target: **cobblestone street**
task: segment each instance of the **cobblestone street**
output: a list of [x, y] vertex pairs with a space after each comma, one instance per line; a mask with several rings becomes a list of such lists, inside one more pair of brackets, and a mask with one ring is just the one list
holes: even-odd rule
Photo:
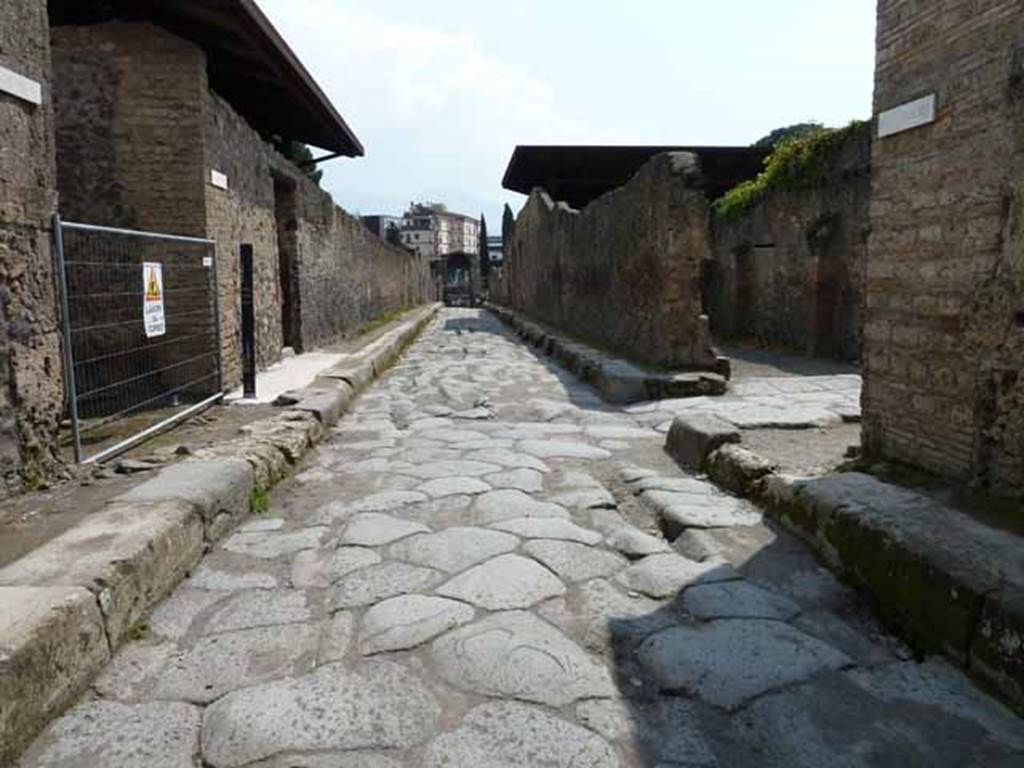
[[[69, 766], [259, 768], [606, 768], [863, 766], [1008, 768], [1024, 764], [1024, 730], [1019, 719], [940, 658], [920, 662], [876, 623], [866, 605], [822, 567], [802, 542], [764, 521], [756, 508], [679, 469], [663, 452], [665, 422], [684, 408], [707, 407], [756, 425], [814, 421], [837, 424], [857, 410], [858, 377], [846, 375], [742, 386], [734, 398], [621, 408], [607, 405], [590, 389], [522, 344], [484, 311], [448, 309], [345, 417], [294, 478], [274, 490], [268, 508], [222, 542], [135, 633], [82, 701], [46, 729], [21, 760], [24, 768]], [[685, 531], [671, 544], [654, 524], [657, 507], [669, 506]]]

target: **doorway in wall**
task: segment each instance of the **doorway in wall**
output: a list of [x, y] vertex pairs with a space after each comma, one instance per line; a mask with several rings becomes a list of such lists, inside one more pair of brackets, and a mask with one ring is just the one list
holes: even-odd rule
[[298, 253], [296, 185], [294, 181], [282, 176], [274, 176], [275, 213], [277, 234], [280, 290], [279, 294], [283, 345], [291, 348], [297, 353], [302, 353], [302, 347], [298, 282]]

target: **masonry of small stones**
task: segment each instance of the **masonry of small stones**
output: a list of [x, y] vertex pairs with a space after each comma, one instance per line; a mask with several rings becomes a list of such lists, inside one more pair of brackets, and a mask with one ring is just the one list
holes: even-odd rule
[[879, 113], [934, 93], [937, 99], [937, 120], [928, 125], [874, 141], [869, 253], [866, 271], [864, 441], [869, 453], [1016, 495], [1024, 492], [1024, 193], [1024, 17], [1019, 0], [948, 0], [938, 3], [915, 0], [879, 0], [875, 113]]
[[0, 5], [0, 66], [43, 84], [43, 104], [39, 107], [0, 91], [0, 492], [46, 475], [54, 461], [54, 437], [61, 411], [61, 369], [59, 339], [50, 245], [50, 220], [56, 208], [54, 149], [51, 124], [49, 84], [50, 62], [46, 5], [35, 0], [5, 0]]
[[[208, 85], [205, 55], [197, 46], [149, 23], [113, 23], [86, 26], [63, 26], [52, 29], [58, 171], [62, 215], [68, 220], [210, 238], [216, 241], [224, 384], [237, 384], [241, 375], [239, 248], [242, 243], [253, 244], [257, 363], [262, 368], [278, 360], [285, 345], [301, 350], [330, 343], [358, 329], [367, 321], [423, 302], [427, 276], [415, 257], [378, 239], [277, 152]], [[211, 184], [214, 170], [228, 177], [227, 190]]]

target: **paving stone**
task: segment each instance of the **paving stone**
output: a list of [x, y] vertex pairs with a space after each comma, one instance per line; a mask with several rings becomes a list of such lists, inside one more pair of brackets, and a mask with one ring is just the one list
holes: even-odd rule
[[592, 546], [599, 544], [603, 538], [601, 534], [581, 527], [567, 520], [556, 518], [538, 518], [518, 518], [495, 523], [490, 527], [500, 531], [504, 531], [528, 539], [552, 539], [578, 542]]
[[455, 577], [437, 589], [438, 594], [457, 599], [491, 610], [504, 610], [529, 607], [545, 599], [565, 593], [565, 585], [549, 571], [532, 560], [513, 554], [506, 554], [491, 559]]
[[372, 604], [388, 598], [400, 595], [425, 591], [431, 589], [443, 580], [443, 575], [434, 570], [397, 562], [385, 562], [355, 571], [342, 578], [333, 589], [330, 605], [332, 609], [358, 607]]
[[189, 632], [199, 616], [211, 610], [213, 606], [231, 597], [230, 593], [193, 589], [187, 587], [180, 587], [154, 609], [148, 620], [151, 632], [156, 636], [177, 640], [184, 638]]
[[590, 437], [603, 440], [629, 440], [657, 438], [661, 437], [653, 430], [629, 426], [603, 425], [593, 425], [585, 428], [583, 433]]
[[435, 428], [421, 431], [418, 433], [426, 439], [434, 440], [445, 443], [460, 444], [476, 440], [486, 439], [485, 435], [476, 431], [453, 428]]
[[453, 631], [434, 641], [431, 647], [431, 655], [443, 677], [458, 688], [490, 696], [499, 696], [547, 704], [558, 707], [582, 698], [611, 695], [614, 687], [607, 669], [555, 628], [527, 612], [516, 611], [495, 614]]
[[517, 469], [486, 476], [484, 480], [496, 489], [513, 489], [528, 493], [540, 493], [543, 489], [543, 476], [539, 471], [532, 469]]
[[304, 753], [289, 753], [278, 755], [267, 760], [251, 764], [248, 768], [407, 768], [408, 764], [385, 754], [360, 750], [352, 752]]
[[352, 643], [355, 633], [355, 620], [353, 614], [347, 611], [339, 611], [332, 616], [330, 620], [323, 622], [319, 648], [317, 652], [316, 665], [319, 666], [344, 659]]
[[492, 486], [488, 483], [476, 478], [468, 477], [455, 477], [451, 478], [440, 478], [428, 481], [416, 489], [432, 498], [439, 498], [456, 495], [476, 495], [492, 490]]
[[423, 524], [397, 518], [379, 513], [361, 513], [352, 518], [348, 523], [341, 538], [341, 544], [354, 546], [373, 547], [386, 545], [417, 533], [430, 532], [429, 528]]
[[155, 697], [161, 699], [180, 700], [202, 704], [208, 703], [233, 690], [311, 670], [315, 661], [321, 630], [317, 624], [290, 624], [274, 626], [265, 626], [204, 637], [189, 648], [171, 657], [155, 680]]
[[331, 506], [334, 519], [357, 513], [378, 513], [394, 511], [412, 505], [427, 501], [427, 496], [420, 492], [412, 490], [389, 490], [370, 495], [351, 502], [345, 502], [337, 504]]
[[480, 477], [500, 471], [502, 467], [497, 464], [471, 460], [448, 460], [446, 461], [428, 462], [415, 466], [411, 466], [404, 473], [426, 480], [460, 476], [471, 477]]
[[644, 557], [657, 554], [670, 552], [670, 547], [664, 539], [645, 533], [630, 525], [624, 525], [612, 531], [605, 540], [607, 546], [616, 550], [629, 557]]
[[782, 622], [758, 620], [721, 620], [693, 627], [683, 626], [667, 629], [648, 638], [639, 649], [640, 662], [661, 690], [686, 692], [718, 707], [735, 709], [750, 699], [767, 691], [804, 680], [823, 671], [838, 669], [851, 663], [849, 657], [828, 645]]
[[729, 496], [709, 497], [695, 497], [689, 494], [663, 491], [646, 491], [641, 494], [641, 500], [659, 516], [668, 536], [674, 538], [688, 528], [726, 528], [740, 526], [755, 526], [762, 522], [762, 514], [749, 502]]
[[560, 458], [599, 459], [610, 458], [612, 454], [607, 450], [584, 443], [568, 441], [542, 440], [524, 440], [519, 443], [519, 450], [541, 459]]
[[190, 577], [188, 582], [191, 587], [199, 589], [230, 591], [249, 589], [273, 589], [279, 586], [278, 579], [271, 574], [257, 571], [238, 572], [225, 570], [203, 562]]
[[509, 449], [496, 448], [473, 451], [466, 457], [470, 460], [487, 463], [510, 469], [531, 469], [545, 474], [551, 471], [545, 463], [536, 457], [523, 453], [519, 453]]
[[706, 481], [690, 477], [669, 477], [655, 475], [641, 478], [629, 484], [631, 489], [638, 494], [644, 491], [664, 491], [689, 494], [699, 497], [720, 496], [721, 492], [712, 484]]
[[272, 559], [289, 555], [304, 550], [318, 547], [330, 533], [329, 528], [317, 526], [289, 532], [279, 532], [275, 531], [251, 533], [237, 533], [225, 540], [221, 546], [224, 550], [263, 559]]
[[472, 527], [451, 527], [437, 533], [416, 535], [395, 544], [387, 549], [388, 558], [433, 568], [450, 573], [457, 573], [494, 556], [514, 551], [520, 543], [515, 536], [497, 531]]
[[305, 591], [284, 589], [268, 590], [259, 589], [236, 592], [218, 605], [201, 625], [201, 634], [209, 634], [265, 626], [306, 622], [313, 617], [307, 602], [307, 597]]
[[372, 549], [350, 546], [336, 548], [325, 548], [301, 552], [294, 557], [291, 569], [291, 584], [296, 589], [329, 587], [339, 579], [352, 572], [379, 563], [381, 559], [380, 555]]
[[151, 696], [152, 690], [152, 682], [173, 656], [179, 652], [179, 645], [174, 642], [150, 638], [144, 640], [131, 642], [121, 648], [97, 677], [92, 686], [98, 695], [106, 699], [132, 703]]
[[440, 634], [472, 620], [475, 614], [474, 609], [464, 603], [437, 597], [418, 595], [404, 595], [381, 602], [369, 609], [363, 617], [359, 639], [359, 649], [362, 654], [367, 655], [383, 652], [409, 649], [428, 641]]
[[478, 768], [503, 768], [520, 765], [538, 768], [617, 768], [620, 764], [613, 748], [592, 732], [558, 718], [540, 709], [516, 702], [496, 702], [485, 704], [470, 712], [456, 731], [438, 737], [426, 748], [425, 761], [426, 768], [452, 768], [459, 766]]
[[636, 466], [628, 465], [620, 467], [618, 474], [620, 479], [626, 483], [634, 483], [642, 479], [653, 477], [657, 477], [657, 473], [653, 470]]
[[355, 671], [338, 664], [327, 665], [304, 677], [261, 685], [231, 693], [208, 707], [203, 717], [202, 758], [214, 768], [236, 768], [285, 752], [372, 749], [404, 749], [423, 742], [436, 732], [441, 705], [422, 680], [404, 667], [389, 661], [365, 661]]
[[238, 527], [238, 533], [255, 533], [273, 531], [278, 531], [284, 528], [286, 521], [282, 518], [255, 518]]
[[201, 712], [196, 706], [178, 702], [151, 702], [133, 705], [97, 700], [81, 703], [51, 725], [26, 753], [19, 764], [24, 768], [80, 768], [85, 765], [107, 768], [138, 768], [142, 766], [166, 766], [170, 768], [192, 768], [198, 748]]
[[756, 586], [746, 581], [732, 581], [710, 584], [701, 584], [688, 588], [683, 595], [683, 607], [690, 614], [701, 619], [734, 618], [756, 618], [788, 621], [801, 612], [800, 606], [782, 594]]
[[518, 490], [497, 490], [484, 494], [477, 499], [474, 506], [475, 519], [479, 524], [487, 525], [506, 520], [520, 518], [560, 518], [567, 519], [571, 516], [563, 507], [547, 502], [541, 502]]
[[548, 498], [552, 502], [570, 508], [584, 510], [598, 508], [616, 508], [615, 498], [606, 490], [602, 488], [587, 488], [562, 492]]
[[616, 579], [627, 588], [657, 598], [673, 597], [684, 588], [699, 583], [708, 583], [740, 579], [740, 574], [730, 565], [722, 561], [706, 561], [702, 563], [694, 562], [674, 553], [649, 555], [616, 575]]
[[612, 575], [628, 565], [625, 559], [614, 553], [571, 541], [543, 540], [534, 540], [526, 543], [523, 548], [526, 553], [538, 560], [565, 580], [576, 582]]

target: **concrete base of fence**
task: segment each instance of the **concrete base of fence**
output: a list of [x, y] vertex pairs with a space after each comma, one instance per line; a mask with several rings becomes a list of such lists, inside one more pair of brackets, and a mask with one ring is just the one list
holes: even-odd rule
[[1020, 558], [1019, 537], [980, 523], [932, 498], [861, 473], [850, 472], [817, 478], [799, 478], [778, 474], [769, 462], [736, 444], [726, 444], [705, 456], [701, 464], [714, 482], [759, 504], [769, 514], [811, 544], [832, 568], [867, 595], [891, 628], [920, 650], [940, 652], [965, 667], [976, 679], [999, 694], [1019, 712], [1024, 712], [1024, 561]]
[[652, 400], [721, 395], [725, 394], [730, 373], [730, 364], [728, 358], [719, 358], [717, 371], [691, 371], [668, 373], [652, 371], [587, 345], [571, 340], [544, 326], [526, 319], [514, 311], [494, 305], [487, 305], [488, 309], [516, 331], [523, 340], [550, 356], [581, 379], [595, 387], [606, 401], [617, 404], [626, 404]]
[[243, 438], [202, 450], [190, 460], [164, 468], [151, 480], [118, 497], [97, 514], [0, 571], [0, 766], [12, 762], [50, 720], [57, 716], [80, 695], [141, 619], [187, 575], [211, 545], [224, 536], [249, 512], [255, 492], [264, 492], [285, 477], [349, 407], [358, 391], [387, 369], [437, 312], [440, 304], [422, 308], [386, 335], [352, 369], [328, 371], [310, 388], [290, 393], [281, 402], [286, 411], [242, 428]]

